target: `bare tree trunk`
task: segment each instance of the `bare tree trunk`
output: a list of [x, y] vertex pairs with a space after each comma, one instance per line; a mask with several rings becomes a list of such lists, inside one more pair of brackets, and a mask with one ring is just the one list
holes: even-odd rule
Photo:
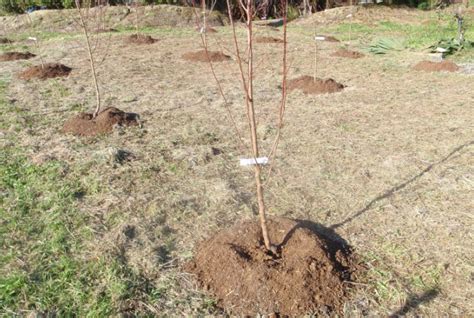
[[93, 114], [93, 119], [97, 116], [100, 110], [101, 106], [101, 101], [99, 88], [95, 66], [95, 62], [93, 56], [87, 24], [86, 23], [81, 9], [79, 0], [75, 0], [76, 6], [79, 16], [81, 25], [86, 42], [86, 45], [89, 57], [90, 63], [91, 73], [96, 94], [96, 108]]
[[247, 95], [246, 95], [249, 118], [251, 141], [255, 163], [254, 167], [257, 198], [260, 220], [264, 242], [266, 249], [271, 251], [271, 243], [267, 228], [266, 211], [262, 181], [261, 171], [261, 167], [256, 161], [259, 156], [258, 142], [256, 124], [253, 91], [253, 31], [252, 27], [253, 25], [252, 20], [253, 16], [252, 7], [252, 0], [247, 0], [247, 25], [248, 63], [248, 68]]

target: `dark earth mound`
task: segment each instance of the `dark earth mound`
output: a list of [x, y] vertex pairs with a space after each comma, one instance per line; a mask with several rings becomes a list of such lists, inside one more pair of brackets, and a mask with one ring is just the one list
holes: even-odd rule
[[283, 43], [285, 42], [281, 39], [276, 38], [272, 37], [258, 37], [255, 39], [257, 43]]
[[360, 53], [361, 52], [352, 51], [344, 49], [340, 49], [331, 54], [331, 56], [347, 58], [356, 59], [364, 57], [364, 54]]
[[39, 65], [30, 67], [23, 71], [18, 74], [19, 78], [27, 80], [31, 79], [36, 78], [43, 80], [50, 78], [61, 77], [68, 76], [72, 69], [62, 64], [52, 63], [48, 63], [43, 65], [45, 66]]
[[159, 41], [156, 39], [155, 39], [148, 35], [134, 34], [126, 38], [126, 42], [128, 43], [137, 44], [152, 44]]
[[112, 132], [115, 126], [138, 126], [138, 115], [134, 113], [127, 113], [113, 107], [109, 107], [101, 111], [96, 118], [93, 118], [93, 114], [87, 113], [82, 113], [66, 121], [63, 127], [63, 132], [81, 136], [92, 136], [100, 134], [104, 134]]
[[224, 54], [220, 52], [210, 51], [207, 52], [207, 55], [205, 50], [202, 50], [194, 52], [189, 52], [182, 55], [182, 58], [189, 61], [198, 62], [208, 62], [208, 57], [209, 55], [209, 59], [213, 62], [220, 62], [225, 61], [230, 59], [230, 56]]
[[260, 225], [256, 220], [245, 221], [223, 230], [211, 238], [199, 244], [194, 259], [185, 266], [185, 270], [195, 275], [201, 288], [205, 289], [217, 299], [218, 305], [232, 315], [244, 316], [273, 315], [296, 317], [308, 314], [334, 315], [341, 314], [344, 303], [349, 298], [348, 282], [354, 279], [359, 266], [349, 246], [333, 232], [309, 221], [299, 221], [282, 218], [273, 218], [268, 221], [269, 234], [273, 243], [277, 244], [278, 256], [269, 255], [264, 247]]
[[341, 91], [346, 87], [344, 85], [337, 82], [332, 79], [328, 79], [322, 80], [324, 79], [315, 78], [311, 76], [302, 76], [288, 81], [288, 90], [292, 91], [293, 90], [298, 89], [302, 90], [306, 94], [318, 94], [333, 93]]
[[7, 38], [0, 38], [0, 44], [9, 44], [14, 42], [12, 41]]
[[429, 61], [422, 61], [414, 66], [413, 69], [418, 71], [435, 72], [443, 72], [441, 71], [450, 72], [455, 72], [459, 70], [459, 68], [455, 63], [448, 61], [435, 62]]
[[8, 53], [1, 54], [0, 57], [0, 61], [12, 61], [16, 60], [29, 59], [36, 56], [33, 54], [28, 52], [24, 53], [20, 52], [6, 52]]

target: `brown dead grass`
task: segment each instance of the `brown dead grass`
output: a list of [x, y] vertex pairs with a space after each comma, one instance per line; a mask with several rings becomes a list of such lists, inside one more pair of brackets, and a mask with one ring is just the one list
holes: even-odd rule
[[[474, 308], [471, 300], [474, 290], [471, 282], [473, 251], [471, 245], [474, 148], [472, 137], [472, 94], [474, 82], [469, 76], [457, 73], [424, 73], [411, 70], [413, 55], [403, 54], [354, 60], [329, 58], [334, 44], [322, 43], [318, 62], [317, 77], [334, 78], [348, 86], [342, 93], [310, 96], [294, 92], [289, 97], [284, 135], [266, 195], [270, 214], [314, 221], [333, 229], [361, 254], [369, 271], [352, 300], [345, 303], [346, 316], [402, 314], [425, 316], [473, 316]], [[88, 69], [84, 65], [84, 53], [79, 47], [59, 41], [49, 41], [43, 53], [52, 58], [68, 53], [65, 62], [76, 70], [65, 81], [11, 81], [6, 94], [21, 111], [8, 114], [8, 126], [2, 129], [2, 143], [14, 141], [31, 157], [54, 158], [83, 172], [78, 178], [85, 179], [91, 188], [80, 202], [80, 210], [91, 219], [91, 240], [78, 257], [94, 258], [98, 254], [120, 259], [121, 264], [148, 277], [160, 293], [160, 299], [140, 300], [134, 314], [193, 315], [197, 312], [217, 315], [206, 296], [199, 292], [193, 277], [179, 267], [190, 259], [195, 245], [215, 232], [239, 220], [255, 218], [252, 171], [238, 167], [238, 158], [249, 155], [239, 148], [207, 65], [182, 61], [181, 54], [198, 50], [199, 42], [193, 30], [189, 36], [160, 35], [161, 46], [123, 47], [123, 43], [111, 43], [109, 57], [100, 66], [105, 98], [124, 111], [140, 113], [145, 128], [117, 131], [106, 138], [97, 138], [88, 142], [60, 133], [62, 123], [79, 109], [88, 111], [94, 104]], [[269, 150], [275, 131], [275, 112], [281, 92], [276, 74], [281, 71], [279, 46], [256, 46], [258, 67], [255, 90], [263, 149]], [[246, 132], [243, 98], [239, 88], [238, 71], [234, 63], [219, 63], [215, 65], [242, 132]], [[291, 78], [304, 75], [315, 58], [305, 36], [290, 30]], [[2, 65], [3, 74], [15, 74], [23, 68], [17, 62]], [[117, 148], [133, 154], [134, 160], [116, 160]], [[233, 46], [225, 32], [219, 32], [223, 46]], [[117, 301], [117, 307], [126, 310], [128, 301]], [[219, 50], [213, 39], [213, 50]]]

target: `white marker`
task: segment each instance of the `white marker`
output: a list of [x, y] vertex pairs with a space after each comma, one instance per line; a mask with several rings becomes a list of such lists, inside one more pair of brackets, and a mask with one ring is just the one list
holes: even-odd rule
[[37, 38], [33, 37], [28, 37], [28, 40], [35, 41], [37, 41]]
[[315, 36], [315, 40], [318, 41], [324, 41], [327, 39], [323, 36]]
[[259, 158], [253, 158], [247, 159], [249, 158], [244, 158], [240, 159], [240, 166], [246, 166], [258, 164], [261, 165], [267, 165], [269, 160], [268, 157], [261, 157]]

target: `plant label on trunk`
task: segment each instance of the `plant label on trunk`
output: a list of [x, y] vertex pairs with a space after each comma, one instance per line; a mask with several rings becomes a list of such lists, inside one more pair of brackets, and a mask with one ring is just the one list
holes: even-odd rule
[[259, 164], [260, 165], [267, 165], [269, 160], [268, 157], [260, 157], [258, 158], [244, 158], [240, 159], [240, 166], [247, 166]]

